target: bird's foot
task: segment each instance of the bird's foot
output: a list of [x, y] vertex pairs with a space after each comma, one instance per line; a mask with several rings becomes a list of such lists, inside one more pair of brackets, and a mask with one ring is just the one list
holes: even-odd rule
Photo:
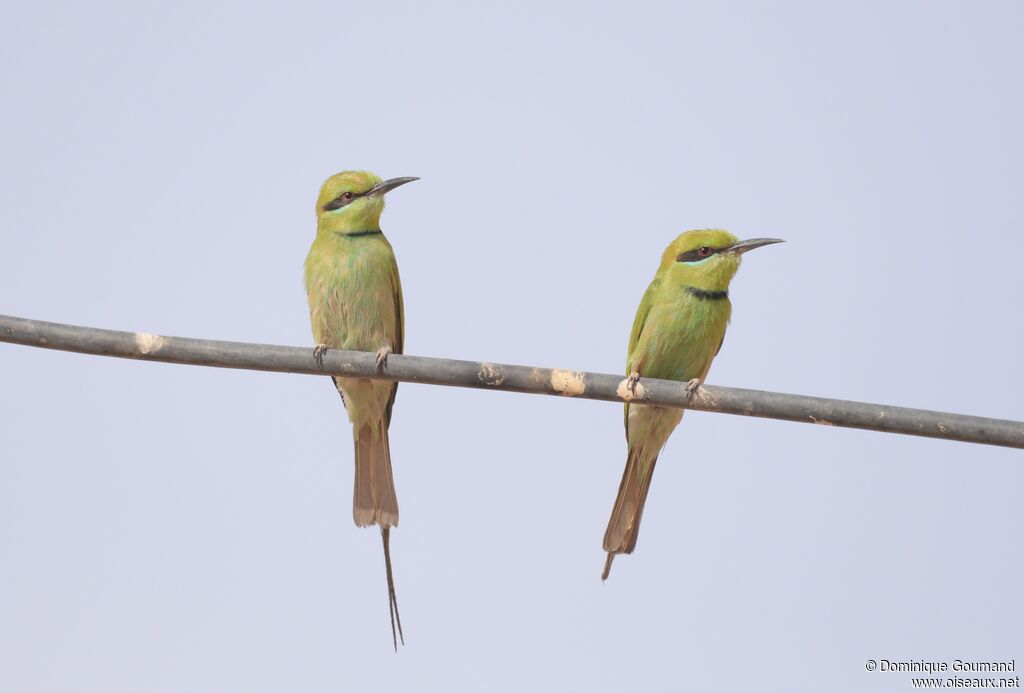
[[701, 379], [697, 378], [693, 378], [687, 383], [686, 388], [687, 392], [691, 397], [697, 393], [702, 384]]
[[636, 395], [636, 390], [640, 376], [638, 372], [634, 371], [627, 376], [626, 382], [626, 386], [629, 390], [631, 394]]
[[379, 349], [376, 353], [376, 364], [377, 372], [380, 373], [384, 371], [387, 367], [388, 356], [394, 352], [390, 346], [386, 346]]
[[319, 344], [315, 346], [313, 352], [314, 360], [319, 368], [323, 368], [323, 356], [327, 351], [329, 347], [325, 344]]

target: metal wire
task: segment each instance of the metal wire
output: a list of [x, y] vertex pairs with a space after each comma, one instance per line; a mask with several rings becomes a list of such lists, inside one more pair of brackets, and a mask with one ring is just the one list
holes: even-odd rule
[[378, 372], [374, 353], [328, 350], [319, 366], [310, 347], [294, 347], [171, 337], [60, 324], [0, 315], [0, 342], [106, 356], [204, 366], [306, 374], [374, 378], [427, 384], [574, 397], [619, 402], [625, 401], [824, 425], [864, 429], [1024, 449], [1024, 422], [790, 394], [704, 385], [691, 395], [683, 382], [641, 378], [633, 392], [620, 375], [421, 357], [394, 354], [389, 356], [386, 369]]

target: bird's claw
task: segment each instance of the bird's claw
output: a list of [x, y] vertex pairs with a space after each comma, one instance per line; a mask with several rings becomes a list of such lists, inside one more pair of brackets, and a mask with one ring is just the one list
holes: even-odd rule
[[640, 376], [638, 372], [634, 371], [627, 376], [626, 382], [626, 386], [631, 394], [635, 395], [637, 386]]
[[384, 371], [387, 367], [388, 356], [393, 352], [390, 346], [386, 346], [379, 349], [376, 353], [376, 364], [377, 372], [380, 373]]
[[697, 378], [693, 378], [687, 383], [686, 388], [687, 393], [691, 396], [695, 395], [702, 384], [701, 379]]
[[328, 351], [328, 346], [324, 344], [318, 344], [314, 349], [313, 353], [314, 359], [318, 367], [321, 368], [323, 367], [323, 355]]

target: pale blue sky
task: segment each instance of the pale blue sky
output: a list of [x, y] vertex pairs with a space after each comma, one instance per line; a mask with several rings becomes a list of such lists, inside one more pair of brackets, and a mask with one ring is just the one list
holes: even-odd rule
[[[612, 372], [621, 371], [633, 312], [666, 244], [684, 229], [720, 225], [742, 237], [779, 236], [789, 243], [750, 254], [733, 285], [734, 320], [709, 382], [1023, 419], [1021, 353], [1024, 13], [1018, 2], [791, 3], [292, 3], [288, 9], [212, 2], [157, 5], [8, 2], [0, 11], [0, 313], [95, 326], [241, 341], [311, 344], [300, 270], [314, 230], [313, 204], [322, 179], [346, 167], [423, 179], [393, 192], [382, 225], [395, 247], [405, 287], [408, 353]], [[865, 659], [1024, 659], [1021, 534], [1024, 463], [1021, 451], [690, 412], [661, 457], [637, 549], [601, 584], [601, 541], [625, 458], [621, 409], [613, 404], [402, 385], [390, 435], [403, 520], [392, 541], [407, 648], [392, 653], [379, 536], [351, 524], [351, 435], [337, 396], [325, 379], [129, 362], [0, 345], [0, 691], [252, 691], [545, 690], [908, 691], [910, 675], [864, 671]]]

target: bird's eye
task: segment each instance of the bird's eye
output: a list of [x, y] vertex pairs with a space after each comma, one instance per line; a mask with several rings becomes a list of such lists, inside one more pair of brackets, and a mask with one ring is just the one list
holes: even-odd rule
[[700, 262], [711, 257], [718, 251], [714, 248], [709, 246], [702, 246], [695, 249], [687, 251], [678, 255], [676, 259], [680, 262], [693, 263]]
[[350, 201], [353, 197], [353, 193], [350, 191], [345, 191], [342, 196], [346, 201]]

